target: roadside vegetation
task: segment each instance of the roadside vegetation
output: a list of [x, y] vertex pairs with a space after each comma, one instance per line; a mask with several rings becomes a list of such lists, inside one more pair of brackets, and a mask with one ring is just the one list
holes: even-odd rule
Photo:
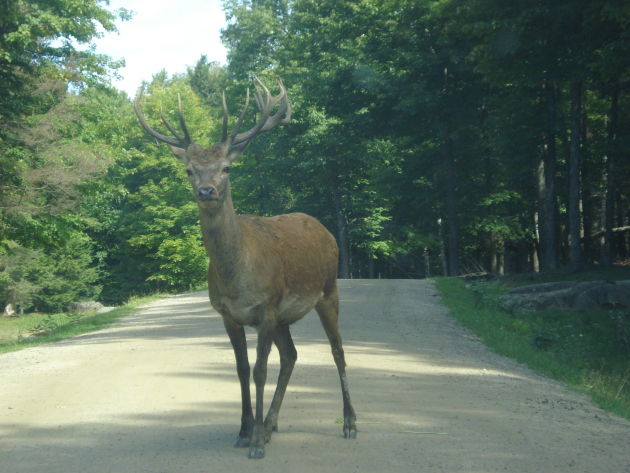
[[630, 268], [617, 267], [607, 271], [588, 271], [577, 274], [566, 273], [528, 274], [506, 276], [490, 281], [478, 281], [470, 282], [453, 278], [437, 278], [437, 286], [452, 316], [482, 339], [484, 343], [494, 351], [526, 364], [539, 373], [564, 382], [568, 387], [591, 397], [600, 407], [626, 418], [630, 418], [630, 310], [626, 308], [579, 312], [575, 311], [563, 311], [517, 312], [503, 309], [499, 303], [499, 296], [514, 287], [539, 283], [572, 280], [586, 281], [603, 280], [630, 280]]
[[37, 313], [25, 315], [21, 317], [5, 318], [0, 317], [0, 354], [16, 351], [21, 349], [59, 341], [64, 339], [91, 332], [111, 325], [124, 316], [130, 315], [139, 307], [166, 296], [159, 294], [131, 299], [125, 304], [109, 312], [95, 315], [88, 313], [67, 313], [47, 314]]

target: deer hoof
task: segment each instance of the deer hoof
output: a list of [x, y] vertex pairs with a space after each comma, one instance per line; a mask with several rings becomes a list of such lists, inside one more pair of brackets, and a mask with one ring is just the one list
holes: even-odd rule
[[356, 420], [356, 416], [353, 414], [349, 415], [345, 415], [344, 423], [343, 428], [344, 438], [355, 439], [357, 435]]
[[251, 439], [249, 438], [243, 437], [239, 437], [236, 442], [234, 446], [236, 448], [240, 448], [249, 447], [251, 443]]
[[264, 447], [252, 447], [249, 453], [249, 459], [260, 459], [264, 458], [265, 453], [264, 451]]
[[278, 427], [277, 422], [271, 425], [265, 425], [265, 430], [264, 428], [265, 436], [265, 443], [269, 443], [271, 439], [273, 432], [277, 432], [278, 431]]

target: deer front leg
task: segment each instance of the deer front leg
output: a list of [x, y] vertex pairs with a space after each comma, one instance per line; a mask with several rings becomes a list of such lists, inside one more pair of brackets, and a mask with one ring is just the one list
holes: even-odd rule
[[254, 424], [254, 418], [251, 405], [250, 386], [250, 368], [248, 360], [247, 348], [244, 327], [236, 325], [224, 316], [223, 321], [234, 350], [241, 389], [242, 405], [242, 411], [241, 426], [238, 438], [234, 446], [238, 448], [243, 447], [247, 447], [250, 445]]
[[258, 336], [257, 353], [257, 358], [253, 373], [254, 380], [256, 387], [256, 411], [249, 455], [249, 459], [259, 459], [264, 457], [265, 443], [265, 431], [263, 421], [263, 404], [264, 390], [267, 374], [267, 362], [273, 339], [274, 331], [271, 327], [264, 323], [259, 330]]

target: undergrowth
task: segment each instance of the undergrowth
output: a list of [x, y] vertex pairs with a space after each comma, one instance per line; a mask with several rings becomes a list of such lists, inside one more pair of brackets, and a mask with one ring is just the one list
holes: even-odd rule
[[614, 309], [583, 312], [569, 311], [558, 311], [524, 312], [502, 309], [498, 297], [509, 288], [504, 281], [467, 283], [461, 280], [452, 278], [437, 279], [437, 285], [452, 316], [482, 339], [484, 343], [497, 353], [508, 356], [528, 365], [537, 372], [565, 382], [570, 388], [589, 395], [599, 406], [626, 418], [630, 418], [630, 311], [626, 309]]

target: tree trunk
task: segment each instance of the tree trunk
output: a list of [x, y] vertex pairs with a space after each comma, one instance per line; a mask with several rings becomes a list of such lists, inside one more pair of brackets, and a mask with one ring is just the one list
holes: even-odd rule
[[369, 279], [374, 279], [375, 277], [374, 262], [374, 258], [370, 255], [368, 255], [368, 265]]
[[[562, 145], [563, 154], [566, 163], [565, 174], [567, 189], [570, 189], [570, 174], [569, 170], [571, 157], [571, 146], [567, 132], [568, 126], [564, 114], [560, 114], [558, 118], [559, 135]], [[561, 252], [563, 266], [569, 264], [570, 231], [569, 216], [571, 212], [571, 203], [570, 199], [566, 199], [566, 215], [560, 232], [561, 240], [559, 243], [559, 248]], [[558, 94], [557, 101], [560, 102], [561, 98], [561, 89], [558, 89]]]
[[536, 171], [537, 202], [538, 218], [538, 237], [540, 257], [540, 271], [544, 272], [548, 270], [548, 260], [547, 256], [549, 252], [547, 246], [549, 242], [548, 229], [548, 218], [547, 214], [548, 202], [545, 166], [545, 157], [541, 155]]
[[593, 241], [587, 237], [595, 232], [595, 218], [596, 206], [594, 201], [593, 188], [593, 182], [594, 172], [592, 158], [589, 154], [588, 141], [588, 122], [584, 104], [582, 104], [581, 121], [581, 166], [580, 177], [582, 212], [582, 247], [584, 264], [594, 261], [594, 256]]
[[331, 167], [331, 171], [334, 197], [338, 228], [339, 250], [340, 263], [339, 274], [339, 278], [344, 279], [349, 279], [349, 248], [347, 234], [347, 228], [346, 219], [342, 203], [338, 171], [336, 164], [334, 162]]
[[493, 274], [497, 274], [498, 270], [497, 249], [497, 241], [495, 233], [491, 231], [490, 240], [490, 272]]
[[[622, 203], [622, 197], [621, 190], [617, 189], [615, 193], [615, 208], [617, 216], [617, 227], [624, 227], [624, 209]], [[626, 238], [623, 234], [616, 237], [616, 251], [620, 259], [625, 260], [628, 256], [628, 246], [626, 242]], [[626, 221], [630, 223], [630, 208], [626, 214]]]
[[447, 259], [445, 245], [442, 228], [442, 219], [438, 219], [438, 229], [440, 245], [441, 255], [441, 259], [443, 274], [444, 278], [449, 276]]
[[570, 266], [572, 271], [576, 272], [583, 270], [583, 261], [580, 240], [580, 231], [581, 227], [580, 214], [580, 164], [581, 104], [582, 86], [580, 82], [575, 82], [571, 84], [571, 103], [570, 107], [571, 121], [571, 151], [569, 171], [569, 196], [570, 208], [569, 221], [571, 241], [571, 262]]
[[544, 247], [544, 251], [545, 267], [550, 270], [556, 269], [558, 265], [557, 260], [557, 242], [558, 228], [557, 217], [558, 213], [555, 180], [557, 155], [556, 148], [556, 99], [555, 84], [547, 82], [547, 117], [548, 121], [546, 138], [547, 144], [545, 168], [546, 200], [546, 243]]
[[[516, 271], [520, 273], [531, 272], [532, 270], [529, 263], [529, 255], [528, 242], [525, 237], [521, 237], [518, 242], [518, 253], [517, 262], [518, 266]], [[526, 228], [527, 224], [525, 214], [519, 214], [519, 223], [522, 228]]]
[[512, 273], [512, 260], [510, 254], [510, 252], [507, 246], [504, 247], [503, 260], [503, 274], [508, 274]]
[[429, 278], [431, 277], [430, 264], [430, 260], [429, 255], [428, 248], [425, 247], [424, 252], [424, 266], [425, 266], [424, 270], [425, 274], [425, 278]]
[[459, 276], [458, 232], [457, 219], [457, 214], [456, 195], [455, 191], [456, 185], [456, 176], [454, 155], [453, 148], [453, 141], [450, 135], [446, 139], [445, 147], [447, 166], [447, 205], [448, 215], [449, 237], [449, 276], [454, 277]]
[[613, 258], [612, 251], [612, 244], [614, 220], [614, 195], [615, 191], [614, 174], [614, 159], [615, 151], [614, 147], [617, 133], [618, 113], [619, 81], [616, 81], [612, 92], [611, 103], [611, 114], [608, 133], [608, 150], [606, 158], [606, 175], [604, 205], [604, 220], [603, 224], [605, 233], [602, 248], [602, 263], [603, 267], [608, 268], [612, 267]]

